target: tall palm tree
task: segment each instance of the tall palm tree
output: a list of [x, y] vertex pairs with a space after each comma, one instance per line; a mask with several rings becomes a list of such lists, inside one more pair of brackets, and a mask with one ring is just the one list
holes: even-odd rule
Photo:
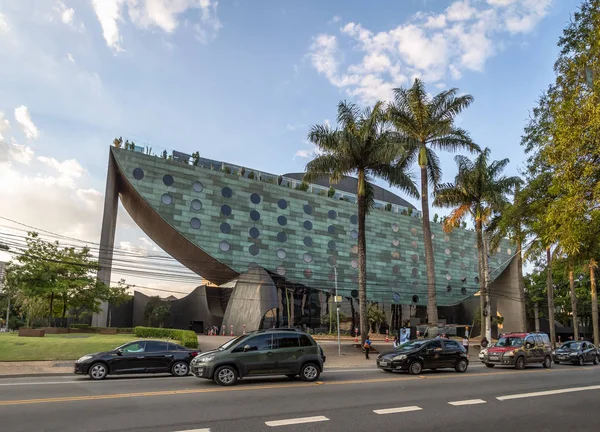
[[405, 160], [398, 162], [399, 148], [398, 134], [390, 130], [389, 125], [385, 119], [385, 113], [381, 102], [376, 103], [373, 107], [361, 110], [356, 104], [342, 102], [338, 104], [337, 128], [331, 129], [328, 124], [311, 126], [307, 138], [318, 147], [320, 154], [307, 164], [304, 180], [310, 182], [327, 175], [332, 183], [337, 183], [345, 176], [356, 175], [358, 179], [357, 190], [358, 218], [358, 270], [359, 314], [362, 343], [370, 330], [367, 313], [367, 288], [365, 222], [367, 214], [374, 204], [371, 181], [375, 178], [380, 178], [399, 188], [412, 197], [418, 197], [418, 191], [412, 178], [408, 172]]
[[489, 162], [490, 150], [487, 148], [472, 161], [464, 156], [456, 156], [455, 160], [458, 166], [458, 172], [453, 183], [441, 184], [435, 192], [434, 205], [453, 209], [444, 226], [444, 230], [450, 230], [469, 215], [475, 223], [479, 256], [481, 313], [482, 334], [491, 341], [491, 314], [488, 288], [489, 278], [489, 272], [487, 266], [487, 251], [483, 230], [485, 224], [489, 222], [492, 215], [508, 204], [507, 194], [511, 193], [521, 181], [519, 177], [507, 177], [501, 175], [510, 159]]
[[428, 296], [427, 314], [429, 327], [437, 327], [438, 323], [435, 278], [435, 265], [429, 215], [429, 185], [437, 186], [442, 174], [438, 156], [434, 150], [454, 152], [464, 149], [474, 152], [480, 148], [472, 142], [467, 132], [454, 124], [455, 117], [473, 101], [473, 97], [469, 95], [457, 96], [458, 90], [454, 88], [431, 97], [426, 93], [424, 83], [416, 78], [413, 85], [410, 89], [400, 88], [394, 89], [395, 96], [394, 101], [388, 108], [388, 116], [394, 126], [406, 141], [406, 157], [409, 164], [417, 162], [420, 167], [422, 218], [427, 274]]

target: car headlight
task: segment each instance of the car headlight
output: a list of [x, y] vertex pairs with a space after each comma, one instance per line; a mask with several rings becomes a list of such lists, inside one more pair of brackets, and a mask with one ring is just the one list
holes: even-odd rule
[[575, 353], [570, 353], [570, 356], [576, 356], [579, 354], [577, 353], [573, 352]]
[[504, 356], [511, 357], [513, 357], [514, 356], [516, 351], [514, 350], [510, 351], [508, 351], [504, 353]]
[[205, 356], [201, 357], [196, 357], [195, 362], [198, 363], [206, 363], [212, 361], [214, 358], [214, 356]]
[[556, 355], [556, 353], [554, 349], [552, 352], [552, 355]]
[[394, 357], [393, 356], [392, 361], [397, 361], [404, 360], [408, 357], [405, 355], [398, 355]]
[[90, 355], [85, 355], [81, 357], [76, 361], [76, 363], [80, 363], [88, 360], [92, 358], [92, 356]]

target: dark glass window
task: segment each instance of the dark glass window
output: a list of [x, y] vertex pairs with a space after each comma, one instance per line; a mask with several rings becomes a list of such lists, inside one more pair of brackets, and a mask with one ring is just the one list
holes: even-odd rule
[[467, 293], [467, 289], [464, 287], [461, 288], [461, 293], [462, 295], [466, 295]]
[[260, 195], [256, 194], [257, 193], [252, 193], [250, 197], [251, 202], [254, 204], [259, 204], [261, 202], [261, 198]]
[[454, 351], [452, 352], [460, 351], [464, 351], [464, 348], [457, 342], [453, 340], [444, 340], [444, 349], [447, 351]]
[[306, 230], [311, 230], [313, 226], [311, 221], [306, 220], [303, 225]]
[[172, 343], [168, 343], [167, 346], [168, 350], [171, 351], [177, 351], [183, 349], [177, 345]]
[[282, 232], [279, 232], [277, 235], [277, 240], [280, 242], [285, 242], [287, 241], [287, 237], [286, 233]]
[[336, 219], [337, 217], [337, 212], [334, 210], [329, 210], [328, 213], [328, 217], [331, 219]]
[[305, 245], [309, 247], [312, 246], [313, 243], [311, 237], [307, 237], [309, 236], [305, 237], [304, 237], [303, 241]]
[[352, 230], [351, 232], [351, 236], [353, 239], [357, 239], [358, 237], [358, 231], [356, 230]]
[[435, 340], [431, 341], [427, 348], [433, 350], [433, 349], [442, 348], [442, 345], [441, 340]]
[[333, 241], [329, 241], [328, 246], [330, 250], [335, 251], [337, 247], [336, 242], [332, 240]]
[[266, 351], [272, 349], [272, 334], [268, 333], [269, 334], [264, 334], [258, 335], [247, 340], [242, 342], [240, 346], [235, 349], [235, 351], [243, 351], [244, 346], [248, 346], [250, 347], [249, 351]]
[[337, 260], [335, 256], [330, 256], [328, 259], [328, 264], [331, 266], [335, 266], [337, 262]]
[[280, 334], [274, 335], [274, 342], [273, 340], [274, 349], [296, 348], [300, 347], [298, 334], [290, 333], [292, 334]]
[[202, 183], [199, 181], [194, 181], [192, 187], [195, 192], [202, 192], [204, 187]]
[[256, 245], [254, 244], [249, 247], [249, 251], [251, 255], [255, 256], [259, 254], [259, 247]]
[[258, 228], [254, 227], [252, 227], [251, 229], [250, 227], [249, 234], [250, 236], [255, 239], [259, 237], [260, 236], [260, 232]]
[[226, 234], [230, 233], [231, 229], [231, 226], [227, 223], [225, 222], [220, 225], [220, 230], [221, 232]]
[[279, 225], [284, 226], [287, 224], [287, 218], [285, 216], [281, 215], [282, 216], [279, 216], [277, 220], [279, 224]]
[[141, 353], [145, 351], [146, 342], [142, 341], [138, 342], [134, 342], [124, 346], [121, 348], [122, 352], [127, 353]]
[[351, 215], [350, 218], [350, 222], [353, 224], [357, 224], [358, 222], [358, 220], [357, 215]]
[[167, 174], [163, 176], [163, 182], [166, 186], [170, 187], [169, 186], [173, 185], [174, 181], [173, 175]]
[[335, 234], [336, 230], [336, 229], [335, 225], [330, 225], [328, 228], [329, 235], [330, 234]]
[[285, 199], [282, 199], [278, 200], [278, 207], [281, 209], [286, 209], [288, 204], [286, 200]]
[[308, 347], [313, 346], [312, 342], [309, 336], [305, 334], [300, 334], [300, 346], [304, 347]]
[[190, 221], [190, 224], [193, 229], [198, 229], [201, 227], [201, 223], [200, 219], [196, 218], [192, 218]]
[[192, 210], [199, 211], [202, 209], [202, 203], [200, 200], [196, 199], [194, 199], [193, 201], [192, 199], [191, 206]]
[[309, 215], [312, 214], [313, 210], [311, 206], [307, 204], [303, 206], [303, 208], [304, 212]]
[[166, 193], [164, 194], [163, 194], [161, 198], [161, 202], [166, 205], [168, 205], [172, 204], [173, 200], [172, 196], [170, 194]]
[[163, 352], [168, 350], [167, 343], [165, 342], [152, 341], [148, 341], [147, 343], [146, 341], [146, 352]]
[[223, 189], [222, 187], [222, 196], [226, 198], [231, 198], [233, 194], [232, 189], [228, 187], [224, 187]]
[[136, 180], [142, 180], [144, 177], [144, 171], [140, 168], [135, 168], [133, 172], [133, 175]]
[[311, 269], [305, 269], [303, 273], [305, 278], [309, 279], [312, 278], [313, 273]]
[[230, 216], [232, 212], [232, 210], [230, 206], [228, 205], [223, 205], [221, 208], [221, 210], [222, 214], [226, 216]]
[[418, 303], [419, 299], [419, 296], [417, 295], [413, 295], [412, 298], [413, 303]]
[[221, 241], [219, 245], [220, 250], [224, 252], [228, 252], [229, 251], [231, 247], [229, 243], [225, 241]]
[[260, 218], [260, 213], [256, 210], [251, 210], [250, 214], [250, 218], [254, 221], [258, 221]]

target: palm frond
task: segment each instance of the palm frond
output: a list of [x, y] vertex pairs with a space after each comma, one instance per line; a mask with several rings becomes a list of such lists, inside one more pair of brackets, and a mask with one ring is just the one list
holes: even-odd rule
[[464, 204], [451, 211], [451, 212], [444, 222], [443, 228], [444, 232], [448, 232], [452, 231], [455, 227], [459, 225], [469, 213], [471, 209], [469, 204]]
[[408, 195], [415, 198], [419, 198], [419, 194], [417, 186], [416, 186], [414, 177], [411, 173], [407, 173], [405, 169], [396, 165], [386, 164], [371, 167], [370, 170], [375, 176], [387, 181], [392, 186], [397, 187]]
[[466, 130], [459, 128], [452, 128], [449, 132], [443, 135], [432, 137], [429, 143], [433, 149], [454, 152], [461, 150], [467, 150], [471, 152], [476, 152], [481, 151], [478, 145], [473, 142], [470, 137], [468, 132]]

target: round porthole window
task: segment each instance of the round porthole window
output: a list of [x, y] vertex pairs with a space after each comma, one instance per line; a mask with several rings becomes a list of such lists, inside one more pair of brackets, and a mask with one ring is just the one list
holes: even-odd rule
[[329, 241], [328, 246], [330, 250], [335, 251], [337, 248], [336, 242], [334, 241]]
[[337, 260], [335, 256], [330, 256], [328, 259], [328, 264], [331, 266], [335, 266], [337, 262]]
[[358, 252], [358, 247], [357, 245], [353, 245], [351, 248], [351, 253], [353, 254], [357, 254]]
[[226, 216], [230, 216], [232, 212], [232, 211], [231, 207], [227, 205], [223, 205], [221, 208], [221, 213]]
[[356, 230], [352, 230], [350, 234], [353, 239], [357, 239], [358, 237], [358, 231]]
[[328, 228], [328, 233], [330, 234], [334, 234], [336, 233], [336, 229], [335, 225], [330, 225]]
[[411, 259], [413, 263], [417, 263], [419, 260], [418, 255], [414, 254], [412, 256], [411, 254]]
[[418, 246], [416, 241], [412, 241], [414, 242], [411, 242], [411, 245], [415, 250], [417, 247]]
[[399, 246], [400, 242], [399, 239], [395, 238], [392, 241], [392, 245], [396, 247]]
[[261, 198], [260, 195], [256, 194], [257, 193], [252, 193], [250, 197], [251, 202], [254, 204], [259, 204], [261, 202]]
[[308, 237], [304, 237], [303, 241], [305, 245], [305, 246], [310, 247], [314, 244], [313, 243], [312, 238], [307, 236]]
[[412, 235], [416, 235], [417, 233], [417, 229], [415, 228], [411, 228], [411, 230], [410, 230]]
[[333, 220], [337, 218], [337, 212], [334, 210], [329, 210], [328, 213], [328, 218]]
[[305, 269], [303, 273], [305, 278], [309, 279], [312, 278], [313, 273], [311, 269]]
[[260, 236], [260, 232], [258, 228], [254, 227], [253, 227], [249, 229], [249, 235], [254, 239], [258, 238]]
[[279, 225], [284, 226], [287, 224], [287, 218], [284, 216], [282, 215], [277, 218], [277, 220]]
[[358, 261], [356, 260], [351, 260], [351, 267], [355, 269], [358, 268]]
[[163, 183], [168, 187], [172, 186], [174, 182], [174, 179], [172, 175], [168, 174], [167, 174], [163, 176]]
[[303, 207], [304, 212], [309, 215], [311, 215], [313, 211], [312, 207], [310, 205], [306, 204]]
[[287, 236], [285, 232], [279, 232], [277, 235], [277, 240], [280, 242], [286, 242], [287, 240]]
[[204, 188], [203, 184], [199, 181], [195, 181], [194, 183], [193, 181], [192, 187], [195, 192], [202, 192]]
[[419, 296], [417, 295], [413, 295], [412, 298], [412, 302], [414, 303], [418, 303], [419, 301]]
[[258, 221], [260, 218], [260, 214], [259, 212], [255, 210], [251, 210], [250, 214], [250, 218], [254, 221]]
[[447, 293], [451, 293], [452, 291], [452, 286], [450, 285], [448, 285], [446, 289]]
[[196, 199], [194, 199], [193, 201], [192, 199], [191, 206], [192, 210], [199, 211], [202, 209], [202, 203], [200, 200]]
[[419, 276], [419, 272], [417, 268], [412, 268], [411, 275], [412, 273], [412, 277], [417, 277]]
[[312, 222], [307, 220], [305, 221], [304, 221], [303, 225], [306, 230], [311, 230], [313, 226]]
[[144, 177], [144, 171], [140, 168], [135, 168], [133, 171], [133, 177], [137, 180], [142, 180]]
[[392, 273], [396, 275], [400, 273], [400, 267], [398, 265], [394, 265], [392, 268]]
[[451, 254], [451, 250], [448, 248], [445, 249], [445, 254], [448, 255], [450, 255]]
[[200, 219], [196, 218], [192, 218], [190, 221], [190, 224], [193, 229], [198, 229], [201, 227], [201, 223]]
[[286, 271], [285, 267], [281, 266], [278, 266], [276, 272], [277, 270], [277, 274], [281, 276], [285, 276], [286, 272]]
[[173, 200], [172, 196], [170, 194], [166, 193], [161, 196], [161, 202], [166, 205], [168, 205], [172, 204]]
[[447, 273], [445, 277], [447, 278], [445, 279], [449, 281], [453, 278], [452, 277], [450, 273]]
[[399, 252], [395, 251], [393, 251], [391, 255], [393, 259], [399, 259], [400, 257], [400, 256]]
[[399, 230], [399, 225], [397, 223], [393, 223], [392, 226], [392, 231], [394, 232], [398, 232]]
[[467, 295], [467, 289], [464, 287], [462, 287], [461, 290], [461, 294], [463, 295]]
[[286, 209], [288, 205], [287, 201], [284, 199], [279, 199], [278, 202], [278, 207], [281, 209]]
[[249, 247], [249, 251], [251, 255], [255, 256], [259, 254], [259, 247], [255, 244], [254, 244]]
[[358, 222], [358, 220], [357, 215], [351, 215], [350, 217], [350, 221], [351, 223], [356, 225]]
[[313, 258], [311, 254], [309, 253], [304, 253], [303, 258], [303, 260], [307, 263], [309, 263], [313, 261]]
[[221, 251], [226, 252], [230, 250], [230, 245], [229, 243], [225, 241], [221, 241], [219, 245], [219, 247]]
[[227, 222], [226, 224], [225, 222], [220, 225], [220, 231], [225, 234], [226, 234], [230, 233], [231, 229], [231, 227]]
[[479, 284], [479, 277], [475, 276], [477, 277], [474, 277], [474, 283]]
[[223, 197], [227, 198], [231, 198], [233, 194], [233, 191], [228, 187], [224, 187], [221, 192]]
[[286, 258], [287, 254], [285, 250], [285, 249], [281, 249], [283, 248], [277, 250], [277, 257], [282, 260]]

